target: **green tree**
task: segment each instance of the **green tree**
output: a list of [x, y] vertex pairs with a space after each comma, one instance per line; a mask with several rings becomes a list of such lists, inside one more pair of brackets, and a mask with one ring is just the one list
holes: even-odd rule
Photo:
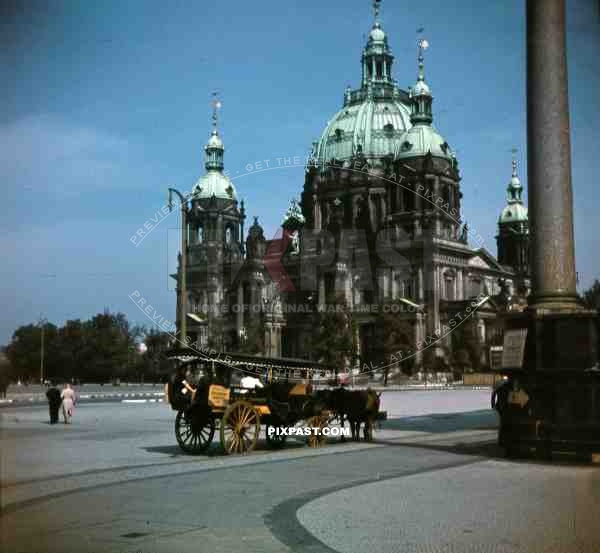
[[6, 348], [4, 347], [0, 353], [0, 398], [6, 398], [7, 389], [10, 383], [14, 378], [12, 366], [5, 352]]
[[461, 374], [470, 371], [476, 371], [480, 369], [481, 361], [482, 345], [477, 332], [476, 320], [470, 317], [455, 328], [451, 333], [452, 339], [452, 348], [453, 354], [452, 359], [456, 372]]
[[[591, 287], [583, 292], [582, 299], [585, 306], [589, 309], [595, 310], [600, 314], [600, 280], [595, 279]], [[600, 351], [600, 315], [596, 317], [596, 329], [597, 347], [597, 351]]]
[[[125, 315], [121, 313], [112, 314], [107, 310], [86, 321], [74, 320], [68, 321], [60, 329], [50, 323], [44, 324], [44, 378], [59, 380], [72, 378], [100, 382], [113, 378], [135, 374], [138, 358], [136, 346], [140, 338], [142, 329], [129, 324]], [[41, 343], [41, 328], [39, 324], [28, 324], [16, 329], [10, 342], [6, 348], [6, 354], [13, 368], [14, 377], [26, 381], [38, 381], [40, 377]]]
[[83, 376], [83, 368], [87, 366], [90, 358], [89, 344], [90, 338], [88, 328], [78, 319], [66, 321], [65, 325], [59, 329], [59, 356], [61, 367], [61, 372], [64, 377], [68, 379]]
[[335, 368], [336, 374], [340, 368], [344, 368], [347, 362], [352, 360], [356, 352], [354, 325], [351, 312], [342, 295], [330, 297], [319, 313], [317, 332], [313, 340], [313, 350], [318, 360], [326, 366]]
[[[17, 328], [13, 334], [11, 341], [6, 348], [6, 354], [13, 368], [15, 377], [26, 382], [31, 381], [39, 382], [42, 354], [42, 327], [38, 324], [29, 324]], [[43, 370], [45, 378], [53, 378], [60, 377], [60, 366], [58, 336], [58, 329], [54, 324], [46, 322], [44, 326], [43, 348], [44, 352]]]
[[391, 307], [387, 312], [382, 313], [378, 319], [378, 339], [383, 356], [384, 387], [387, 385], [389, 373], [391, 368], [399, 365], [404, 373], [410, 374], [414, 365], [414, 357], [409, 357], [404, 361], [401, 359], [409, 352], [413, 352], [415, 348], [413, 336], [413, 328], [410, 322], [402, 319], [401, 314], [404, 306], [400, 301], [386, 302]]
[[171, 363], [166, 354], [171, 348], [172, 337], [169, 333], [160, 331], [156, 329], [152, 329], [145, 334], [144, 343], [147, 349], [142, 356], [143, 370], [143, 375], [157, 382], [161, 376], [168, 375], [171, 371]]
[[596, 278], [590, 288], [584, 291], [582, 295], [582, 300], [585, 306], [589, 309], [600, 311], [600, 281]]

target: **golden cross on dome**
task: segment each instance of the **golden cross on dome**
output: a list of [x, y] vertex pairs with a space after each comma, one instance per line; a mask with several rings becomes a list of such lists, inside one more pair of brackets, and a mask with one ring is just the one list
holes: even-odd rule
[[516, 155], [518, 152], [518, 148], [514, 147], [510, 150], [512, 154], [512, 162], [513, 176], [517, 176], [517, 164]]
[[374, 0], [373, 5], [375, 23], [379, 22], [378, 21], [381, 5], [381, 0]]
[[218, 110], [222, 107], [222, 103], [218, 97], [218, 92], [214, 91], [212, 95], [213, 97], [212, 103], [213, 109], [212, 122], [213, 120], [213, 127], [216, 131], [217, 128], [218, 122]]
[[[423, 53], [429, 46], [429, 42], [421, 36], [418, 40], [418, 55], [419, 75], [419, 79], [422, 80], [424, 79], [424, 57]], [[422, 35], [424, 31], [424, 26], [417, 29], [417, 35]]]

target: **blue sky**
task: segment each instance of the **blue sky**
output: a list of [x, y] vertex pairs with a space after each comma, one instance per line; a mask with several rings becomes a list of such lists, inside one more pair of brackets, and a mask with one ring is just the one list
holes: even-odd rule
[[[369, 0], [287, 1], [160, 2], [140, 1], [27, 3], [28, 8], [4, 7], [0, 27], [0, 77], [5, 92], [0, 109], [0, 177], [3, 187], [0, 279], [3, 316], [0, 322], [0, 343], [6, 343], [15, 328], [43, 316], [60, 325], [68, 318], [86, 318], [106, 308], [125, 312], [133, 322], [151, 324], [127, 297], [136, 290], [165, 318], [174, 318], [175, 298], [168, 274], [175, 266], [178, 218], [173, 213], [136, 248], [129, 238], [165, 204], [168, 184], [187, 191], [204, 172], [203, 147], [210, 130], [210, 92], [218, 89], [224, 102], [221, 116], [226, 168], [233, 177], [246, 173], [245, 165], [279, 157], [304, 156], [341, 104], [345, 85], [358, 86], [361, 50], [373, 19]], [[394, 76], [404, 88], [414, 83], [416, 73], [416, 28], [423, 26], [431, 46], [427, 52], [426, 74], [433, 91], [435, 125], [458, 153], [463, 181], [463, 214], [485, 239], [485, 246], [495, 254], [496, 220], [505, 201], [512, 147], [517, 147], [521, 178], [526, 186], [525, 41], [524, 1], [501, 0], [485, 2], [477, 0], [402, 2], [383, 1], [382, 22], [395, 55]], [[568, 0], [568, 43], [577, 267], [584, 287], [600, 274], [600, 259], [596, 254], [598, 197], [600, 104], [600, 15], [595, 0]], [[291, 198], [301, 193], [304, 169], [295, 167], [237, 177], [234, 182], [250, 218], [255, 214], [272, 237]]]

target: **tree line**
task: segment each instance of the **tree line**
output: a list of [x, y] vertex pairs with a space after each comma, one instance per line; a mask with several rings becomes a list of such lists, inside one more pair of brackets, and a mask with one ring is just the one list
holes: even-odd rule
[[0, 383], [8, 381], [37, 382], [41, 379], [55, 381], [107, 382], [117, 379], [158, 381], [169, 368], [165, 353], [170, 347], [170, 336], [163, 332], [131, 324], [124, 313], [111, 313], [107, 310], [86, 320], [68, 320], [60, 327], [50, 322], [23, 325], [16, 329], [9, 344], [2, 349], [9, 363], [0, 364]]

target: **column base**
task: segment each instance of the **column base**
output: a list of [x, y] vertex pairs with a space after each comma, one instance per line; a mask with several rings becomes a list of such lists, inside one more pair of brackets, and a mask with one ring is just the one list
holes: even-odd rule
[[578, 298], [575, 294], [567, 293], [541, 293], [530, 296], [528, 300], [528, 307], [533, 310], [540, 311], [565, 312], [569, 312], [585, 310]]
[[497, 394], [500, 419], [499, 444], [504, 447], [509, 455], [517, 452], [526, 453], [534, 450], [543, 457], [549, 457], [554, 452], [571, 452], [583, 458], [600, 451], [600, 372], [597, 362], [597, 313], [580, 308], [549, 311], [531, 306], [525, 312], [506, 315], [506, 330], [527, 328], [528, 333], [525, 348], [524, 367], [500, 369], [508, 378]]

